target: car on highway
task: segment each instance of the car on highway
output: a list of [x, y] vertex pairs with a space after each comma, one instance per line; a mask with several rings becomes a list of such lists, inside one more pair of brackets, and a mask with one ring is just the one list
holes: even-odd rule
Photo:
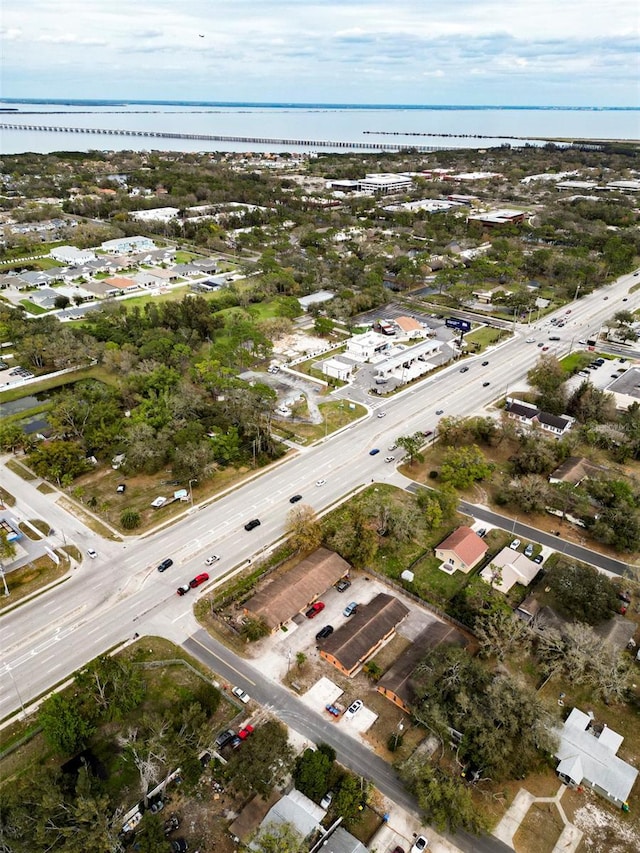
[[517, 538], [516, 538], [510, 543], [509, 548], [513, 550], [517, 550], [521, 544], [521, 540]]
[[355, 613], [358, 606], [358, 602], [352, 601], [347, 605], [343, 611], [343, 615], [346, 617], [349, 617]]
[[173, 565], [173, 560], [170, 558], [166, 558], [158, 565], [157, 570], [160, 572], [164, 572]]
[[396, 443], [392, 443], [388, 448], [389, 451], [393, 451], [396, 450], [398, 445]]
[[537, 344], [538, 348], [540, 348], [544, 347], [544, 342], [541, 342]]
[[329, 625], [325, 625], [316, 635], [316, 641], [320, 641], [330, 636], [334, 632], [333, 626]]
[[97, 558], [97, 551], [91, 548], [87, 550], [87, 554], [90, 558], [94, 559]]
[[489, 361], [486, 360], [482, 362], [482, 366], [485, 367], [483, 366], [487, 366], [489, 365]]
[[377, 413], [377, 418], [383, 418], [386, 416], [386, 412], [382, 411], [381, 411]]
[[468, 372], [469, 368], [468, 366], [463, 366], [465, 367], [460, 368], [460, 373], [464, 373]]
[[256, 518], [251, 520], [247, 523], [244, 526], [245, 530], [250, 531], [254, 529], [259, 526], [261, 524], [260, 520]]
[[482, 383], [483, 385], [483, 387], [487, 387], [491, 384], [490, 383], [489, 381], [486, 381]]
[[444, 412], [445, 411], [441, 409], [437, 409], [439, 410], [436, 410], [435, 414], [438, 416], [442, 415]]
[[326, 479], [320, 479], [316, 481], [316, 487], [321, 487], [327, 483]]
[[177, 595], [182, 596], [189, 592], [191, 588], [190, 584], [184, 584], [177, 588]]
[[627, 302], [628, 300], [627, 296], [626, 298], [625, 296], [622, 300], [622, 302]]
[[341, 578], [335, 585], [335, 587], [339, 593], [346, 591], [351, 585], [351, 582], [346, 578]]
[[380, 452], [379, 448], [373, 448], [369, 451], [369, 455], [372, 456], [376, 455]]
[[292, 496], [289, 500], [290, 504], [294, 504], [302, 500], [302, 495], [298, 494]]
[[219, 556], [214, 554], [209, 557], [205, 559], [205, 563], [208, 567], [216, 563], [220, 558]]
[[385, 463], [391, 463], [395, 461], [395, 456], [390, 455], [385, 457]]
[[421, 835], [416, 838], [410, 850], [410, 853], [421, 853], [428, 847], [429, 843], [428, 839]]
[[356, 699], [349, 706], [345, 712], [344, 717], [345, 719], [349, 719], [353, 718], [358, 711], [363, 707], [363, 701], [360, 699]]
[[312, 619], [325, 608], [325, 604], [321, 601], [317, 601], [312, 604], [305, 614], [307, 619]]
[[535, 342], [535, 338], [531, 337], [526, 339], [526, 343], [531, 343]]
[[426, 430], [424, 431], [423, 432], [423, 437], [427, 438], [434, 434], [432, 430]]
[[231, 691], [233, 695], [246, 705], [250, 701], [250, 697], [242, 688], [235, 686], [237, 687], [233, 687]]
[[209, 580], [209, 573], [200, 573], [190, 581], [189, 585], [192, 589], [196, 588], [202, 584]]
[[549, 350], [549, 347], [547, 346], [543, 346], [542, 348], [542, 352], [545, 352]]

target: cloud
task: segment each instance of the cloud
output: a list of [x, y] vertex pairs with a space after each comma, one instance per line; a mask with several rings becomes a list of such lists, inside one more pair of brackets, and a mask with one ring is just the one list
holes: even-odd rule
[[[397, 101], [406, 102], [420, 80], [431, 79], [435, 88], [447, 80], [442, 96], [464, 102], [469, 96], [468, 78], [481, 76], [492, 89], [481, 94], [497, 102], [521, 86], [521, 97], [538, 99], [537, 79], [554, 79], [558, 96], [566, 101], [587, 102], [594, 97], [593, 76], [599, 73], [604, 93], [609, 79], [617, 83], [608, 96], [631, 103], [637, 99], [637, 9], [627, 0], [562, 0], [393, 0], [209, 0], [61, 0], [4, 0], [2, 38], [6, 96], [39, 96], [32, 88], [40, 73], [50, 92], [57, 87], [59, 97], [135, 97], [153, 90], [158, 99], [173, 85], [184, 87], [184, 98], [241, 99], [259, 82], [256, 99], [315, 100], [325, 88], [327, 100], [376, 102], [379, 91], [371, 88], [371, 75], [386, 77]], [[110, 71], [117, 65], [129, 90], [109, 91], [115, 82]], [[69, 91], [69, 68], [75, 68], [74, 91]]]

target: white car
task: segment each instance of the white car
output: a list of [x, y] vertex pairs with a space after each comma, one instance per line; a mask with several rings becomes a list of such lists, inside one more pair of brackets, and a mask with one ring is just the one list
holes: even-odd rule
[[209, 566], [214, 564], [215, 563], [220, 559], [219, 556], [214, 554], [209, 557], [205, 559], [205, 564]]
[[531, 337], [526, 339], [526, 343], [531, 343], [535, 342], [535, 338]]
[[513, 550], [517, 550], [521, 544], [521, 540], [520, 540], [516, 538], [511, 542], [509, 547]]
[[390, 463], [394, 461], [395, 459], [395, 457], [391, 455], [385, 457], [385, 461], [386, 463]]
[[318, 479], [320, 480], [316, 481], [316, 487], [320, 487], [326, 484], [326, 479]]
[[347, 709], [344, 715], [344, 719], [349, 719], [353, 718], [358, 711], [363, 707], [363, 701], [357, 698]]
[[393, 451], [397, 449], [397, 445], [396, 443], [392, 443], [388, 448], [389, 451]]
[[421, 835], [416, 838], [410, 850], [410, 853], [421, 853], [428, 847], [429, 843], [428, 839]]
[[377, 417], [379, 418], [383, 418], [386, 416], [386, 412], [382, 411], [381, 411], [377, 413]]
[[98, 554], [97, 553], [94, 549], [91, 548], [87, 550], [87, 554], [90, 558], [94, 559], [97, 558]]
[[320, 803], [320, 807], [323, 809], [328, 810], [332, 802], [333, 798], [333, 791], [330, 790], [325, 794]]
[[233, 687], [231, 693], [242, 702], [246, 704], [250, 701], [250, 697], [245, 691], [238, 687]]

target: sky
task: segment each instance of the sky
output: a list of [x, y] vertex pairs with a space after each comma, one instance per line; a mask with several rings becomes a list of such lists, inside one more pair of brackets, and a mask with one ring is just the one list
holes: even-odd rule
[[639, 106], [640, 8], [636, 0], [351, 0], [3, 0], [0, 21], [0, 98], [67, 98], [238, 101], [310, 103]]

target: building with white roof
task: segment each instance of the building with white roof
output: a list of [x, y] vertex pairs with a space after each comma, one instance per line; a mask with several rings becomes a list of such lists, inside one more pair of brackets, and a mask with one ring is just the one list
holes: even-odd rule
[[50, 257], [59, 262], [71, 266], [83, 264], [96, 259], [95, 253], [91, 250], [85, 249], [81, 250], [73, 246], [63, 245], [51, 249], [50, 253]]
[[310, 306], [314, 304], [320, 304], [329, 301], [334, 298], [335, 294], [332, 292], [324, 290], [320, 290], [307, 296], [298, 298], [298, 301], [301, 307], [304, 311], [308, 311]]
[[559, 761], [556, 770], [561, 780], [570, 785], [583, 785], [588, 786], [614, 804], [621, 808], [626, 805], [630, 793], [638, 776], [638, 770], [622, 760], [616, 754], [625, 738], [606, 726], [595, 726], [592, 717], [574, 707], [559, 733], [559, 743], [555, 756]]
[[502, 549], [480, 573], [483, 580], [490, 584], [497, 590], [505, 594], [517, 583], [523, 586], [529, 586], [540, 570], [540, 566], [528, 558], [524, 554], [507, 547]]
[[526, 216], [526, 212], [518, 210], [517, 209], [497, 209], [482, 213], [470, 214], [467, 218], [467, 222], [477, 222], [485, 226], [491, 227], [496, 226], [522, 223]]
[[160, 207], [151, 209], [134, 211], [130, 213], [130, 217], [135, 220], [144, 222], [149, 221], [155, 221], [168, 222], [178, 217], [179, 213], [179, 209], [174, 207]]
[[123, 237], [105, 241], [100, 245], [101, 250], [108, 253], [117, 255], [132, 252], [145, 252], [154, 250], [156, 247], [154, 242], [150, 238], [143, 236], [134, 236], [130, 237]]
[[405, 192], [412, 188], [413, 182], [411, 177], [403, 174], [379, 173], [366, 174], [368, 175], [359, 181], [359, 190], [363, 192], [378, 195], [386, 195], [394, 193]]
[[363, 334], [355, 335], [348, 340], [346, 346], [346, 355], [356, 361], [364, 363], [391, 349], [391, 343], [388, 337], [373, 331], [370, 331]]

